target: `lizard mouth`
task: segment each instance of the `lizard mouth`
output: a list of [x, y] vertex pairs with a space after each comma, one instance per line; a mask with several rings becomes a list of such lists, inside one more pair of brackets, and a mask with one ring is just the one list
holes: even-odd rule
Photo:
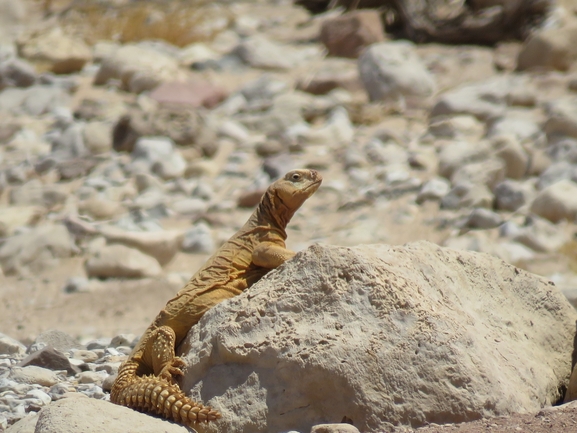
[[320, 179], [312, 183], [303, 189], [302, 191], [307, 191], [312, 188], [316, 186], [321, 184], [322, 180], [323, 179]]

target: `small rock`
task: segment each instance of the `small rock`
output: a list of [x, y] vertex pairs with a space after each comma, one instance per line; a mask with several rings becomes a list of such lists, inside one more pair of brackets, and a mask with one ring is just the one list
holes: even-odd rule
[[132, 347], [136, 337], [134, 334], [119, 334], [112, 338], [111, 343], [110, 341], [109, 347], [116, 348], [120, 346], [127, 346]]
[[297, 89], [316, 95], [325, 95], [337, 88], [346, 90], [350, 92], [355, 92], [363, 89], [363, 85], [360, 79], [357, 64], [354, 60], [335, 58], [326, 58], [317, 69], [309, 73], [305, 77], [298, 80], [296, 85]]
[[84, 350], [80, 349], [82, 350], [74, 350], [73, 353], [73, 359], [82, 361], [82, 362], [86, 363], [90, 363], [94, 362], [99, 359], [98, 355], [93, 351], [89, 350]]
[[566, 219], [572, 222], [577, 218], [577, 184], [569, 180], [562, 180], [547, 187], [538, 193], [531, 205], [531, 212], [532, 212], [553, 222], [557, 222]]
[[521, 71], [535, 69], [535, 68], [542, 69], [567, 71], [577, 59], [577, 48], [574, 42], [577, 40], [577, 23], [571, 23], [559, 28], [546, 28], [535, 32], [525, 41], [517, 59], [517, 70]]
[[332, 424], [319, 424], [312, 427], [310, 433], [359, 433], [358, 429], [352, 425], [347, 423], [336, 423]]
[[530, 185], [508, 179], [496, 185], [493, 191], [495, 195], [496, 207], [499, 210], [514, 212], [526, 204], [532, 195], [533, 189]]
[[78, 203], [78, 209], [79, 215], [84, 216], [86, 215], [97, 220], [109, 220], [119, 215], [125, 211], [124, 207], [119, 203], [108, 199], [98, 194], [92, 196], [89, 198]]
[[517, 234], [512, 237], [513, 240], [530, 248], [535, 251], [539, 252], [550, 253], [558, 250], [562, 245], [566, 243], [566, 238], [559, 227], [546, 220], [533, 216], [527, 219], [527, 223]]
[[499, 183], [505, 179], [505, 165], [502, 160], [494, 159], [489, 159], [484, 161], [469, 163], [457, 169], [450, 178], [453, 185], [465, 183], [482, 184], [486, 186], [491, 190]]
[[545, 171], [540, 174], [537, 184], [537, 188], [541, 190], [562, 180], [570, 180], [577, 181], [577, 166], [563, 160], [551, 164]]
[[92, 58], [90, 49], [82, 40], [73, 38], [65, 34], [60, 27], [48, 27], [46, 31], [35, 32], [31, 35], [22, 37], [18, 42], [18, 48], [20, 56], [47, 66], [45, 67], [52, 72], [59, 74], [68, 74], [80, 71]]
[[505, 176], [512, 179], [520, 179], [526, 175], [529, 165], [529, 157], [517, 139], [511, 135], [502, 135], [494, 138], [491, 143], [497, 157], [501, 159], [505, 164]]
[[502, 217], [498, 214], [488, 209], [482, 208], [475, 208], [468, 217], [466, 221], [465, 226], [473, 229], [489, 229], [497, 227], [503, 223]]
[[150, 93], [149, 97], [162, 105], [175, 106], [181, 106], [195, 109], [200, 107], [213, 108], [226, 98], [225, 90], [206, 81], [197, 80], [185, 82], [179, 81], [162, 83]]
[[448, 194], [451, 188], [450, 186], [450, 182], [443, 178], [433, 178], [424, 184], [418, 194], [416, 200], [417, 204], [421, 204], [429, 200], [440, 200], [447, 194]]
[[37, 79], [35, 68], [23, 59], [13, 58], [6, 61], [0, 61], [0, 91], [7, 87], [28, 87], [34, 84]]
[[160, 276], [163, 270], [156, 259], [141, 252], [137, 249], [127, 247], [123, 245], [111, 245], [103, 248], [99, 251], [94, 252], [88, 258], [85, 263], [85, 269], [88, 276], [96, 278], [142, 278]]
[[577, 97], [573, 96], [568, 97], [562, 97], [545, 104], [545, 112], [548, 117], [543, 129], [548, 136], [562, 136], [577, 137]]
[[468, 183], [461, 183], [454, 186], [449, 193], [444, 196], [441, 200], [441, 207], [444, 209], [457, 209], [465, 207], [475, 207], [492, 208], [493, 196], [489, 190], [485, 185], [475, 185]]
[[467, 141], [457, 141], [453, 142], [448, 142], [442, 146], [439, 155], [439, 175], [450, 179], [456, 171], [461, 167], [469, 163], [485, 161], [490, 156], [491, 152], [491, 148], [486, 142], [475, 143], [471, 143]]
[[105, 349], [108, 348], [111, 342], [111, 340], [112, 339], [103, 337], [104, 338], [101, 338], [89, 341], [86, 345], [86, 349], [89, 350]]
[[320, 39], [327, 49], [330, 56], [354, 58], [358, 58], [362, 50], [372, 44], [385, 41], [385, 37], [380, 13], [375, 10], [359, 10], [346, 13], [341, 16], [324, 20], [321, 28]]
[[103, 375], [96, 372], [90, 371], [85, 371], [76, 375], [76, 378], [80, 384], [101, 384], [103, 380]]
[[181, 248], [184, 252], [191, 253], [211, 253], [215, 251], [215, 245], [210, 228], [206, 223], [200, 222], [196, 224], [185, 233]]
[[435, 92], [435, 83], [433, 77], [423, 64], [416, 53], [414, 44], [407, 41], [394, 41], [374, 44], [367, 48], [361, 55], [358, 61], [360, 76], [371, 101], [390, 101], [405, 105], [405, 98], [427, 98]]
[[92, 155], [97, 155], [110, 152], [112, 149], [112, 126], [106, 122], [96, 121], [86, 122], [83, 131], [83, 140], [86, 147]]
[[235, 48], [234, 53], [244, 62], [254, 68], [269, 70], [288, 70], [294, 67], [300, 61], [306, 60], [307, 57], [312, 57], [318, 55], [317, 50], [311, 51], [305, 51], [305, 49], [298, 50], [294, 48], [274, 42], [262, 34], [256, 34], [245, 39]]

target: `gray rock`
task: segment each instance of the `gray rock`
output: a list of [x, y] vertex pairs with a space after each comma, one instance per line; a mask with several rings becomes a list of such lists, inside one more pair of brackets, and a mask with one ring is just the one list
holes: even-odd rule
[[0, 90], [1, 90], [7, 87], [28, 87], [34, 84], [37, 78], [36, 72], [33, 66], [24, 60], [16, 58], [12, 58], [5, 61], [0, 61]]
[[538, 193], [531, 205], [530, 211], [555, 223], [565, 219], [569, 221], [575, 221], [577, 214], [577, 184], [569, 180], [562, 180], [547, 187]]
[[119, 334], [112, 338], [110, 342], [109, 347], [117, 348], [120, 346], [127, 346], [131, 347], [134, 346], [135, 339], [138, 338], [133, 334]]
[[418, 57], [413, 43], [406, 41], [395, 41], [374, 44], [367, 48], [360, 56], [358, 62], [360, 77], [371, 101], [390, 101], [400, 103], [403, 107], [407, 98], [423, 99], [431, 96], [435, 91], [435, 82], [433, 77]]
[[506, 99], [508, 92], [512, 85], [512, 79], [508, 77], [499, 77], [495, 78], [491, 78], [483, 82], [472, 84], [466, 84], [453, 90], [451, 90], [439, 96], [430, 114], [431, 117], [447, 115], [464, 114], [472, 115], [482, 121], [497, 118], [503, 115], [506, 109]]
[[66, 333], [55, 329], [50, 329], [52, 330], [45, 331], [39, 334], [34, 341], [33, 345], [39, 345], [50, 346], [59, 351], [65, 353], [69, 352], [74, 349], [78, 349], [82, 347], [73, 337]]
[[577, 164], [577, 139], [565, 137], [558, 140], [553, 140], [547, 150], [547, 152], [551, 158], [555, 161], [564, 161], [571, 164]]
[[70, 99], [68, 94], [61, 89], [55, 88], [49, 86], [35, 85], [25, 89], [19, 88], [8, 88], [0, 93], [0, 111], [8, 111], [17, 114], [28, 114], [34, 116], [39, 116], [50, 112], [59, 106], [68, 105]]
[[465, 207], [475, 207], [492, 208], [493, 196], [490, 190], [484, 185], [478, 185], [467, 183], [461, 183], [455, 185], [448, 194], [445, 195], [441, 200], [441, 207], [444, 209], [457, 209]]
[[0, 248], [0, 264], [5, 275], [27, 275], [33, 272], [37, 272], [49, 266], [54, 266], [57, 262], [59, 258], [66, 258], [71, 256], [75, 251], [74, 243], [65, 226], [60, 225], [43, 225], [32, 229], [28, 232], [13, 236], [7, 239]]
[[156, 259], [141, 252], [137, 249], [128, 247], [123, 245], [110, 245], [92, 253], [85, 262], [85, 269], [88, 276], [96, 278], [140, 278], [160, 276], [163, 270]]
[[443, 178], [433, 178], [426, 182], [421, 188], [416, 198], [416, 202], [420, 204], [428, 200], [440, 200], [447, 194], [448, 194], [451, 188], [450, 186], [450, 182]]
[[447, 178], [451, 178], [456, 171], [465, 164], [484, 161], [491, 155], [491, 148], [486, 142], [472, 143], [468, 141], [457, 141], [455, 142], [448, 142], [443, 144], [439, 153], [439, 166], [438, 170], [440, 175]]
[[573, 96], [567, 96], [552, 101], [546, 104], [545, 105], [545, 112], [548, 117], [547, 121], [545, 122], [544, 129], [548, 136], [562, 136], [577, 137], [577, 97]]
[[550, 253], [558, 250], [562, 245], [566, 243], [566, 238], [563, 232], [560, 228], [546, 220], [533, 216], [528, 219], [527, 224], [520, 229], [519, 233], [516, 234], [511, 238], [515, 241], [526, 246], [534, 251], [544, 253]]
[[549, 166], [544, 172], [540, 174], [537, 184], [537, 188], [540, 190], [544, 189], [562, 180], [572, 180], [577, 181], [577, 165], [574, 165], [566, 161], [558, 161]]
[[71, 365], [66, 355], [50, 346], [48, 346], [30, 354], [19, 363], [19, 366], [24, 367], [31, 365], [46, 368], [52, 370], [66, 370], [70, 374], [76, 374], [80, 372], [78, 368]]
[[[389, 424], [419, 426], [440, 418], [449, 423], [496, 415], [536, 411], [560, 399], [559, 387], [569, 378], [571, 365], [570, 358], [577, 314], [554, 284], [487, 255], [442, 248], [424, 241], [401, 246], [376, 245], [350, 248], [316, 245], [309, 248], [240, 295], [209, 310], [203, 318], [203, 326], [192, 328], [182, 348], [188, 367], [182, 384], [184, 391], [223, 412], [218, 428], [231, 432], [250, 431], [307, 431], [323, 419], [342, 419], [344, 413], [363, 432], [383, 431]], [[343, 365], [363, 365], [362, 369], [343, 368]], [[246, 400], [252, 401], [250, 412], [246, 412]]]
[[484, 208], [475, 208], [468, 217], [465, 223], [466, 227], [474, 229], [489, 229], [497, 227], [503, 223], [503, 218], [498, 214], [488, 209]]
[[212, 237], [212, 233], [210, 227], [205, 223], [199, 222], [187, 231], [182, 242], [181, 250], [190, 253], [211, 253], [215, 251], [215, 243]]
[[493, 191], [496, 202], [496, 208], [499, 210], [514, 212], [529, 202], [533, 194], [533, 187], [527, 184], [507, 179], [496, 185]]
[[541, 134], [542, 134], [541, 127], [537, 120], [527, 115], [507, 115], [504, 117], [498, 118], [491, 122], [489, 122], [487, 133], [487, 137], [495, 137], [505, 135], [511, 135], [520, 140], [528, 140]]
[[129, 169], [135, 173], [152, 171], [165, 179], [170, 179], [182, 176], [186, 168], [186, 162], [180, 153], [175, 147], [174, 143], [169, 137], [141, 137], [136, 143], [132, 155], [132, 162]]
[[89, 341], [86, 345], [86, 349], [89, 350], [105, 349], [109, 346], [111, 342], [111, 338], [102, 337], [104, 338], [101, 338]]

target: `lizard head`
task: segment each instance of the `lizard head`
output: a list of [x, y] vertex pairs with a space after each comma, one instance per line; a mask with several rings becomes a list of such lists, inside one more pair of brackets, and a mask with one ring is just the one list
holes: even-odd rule
[[291, 211], [295, 211], [311, 196], [317, 191], [322, 181], [322, 176], [316, 170], [304, 169], [296, 169], [290, 171], [282, 178], [273, 183], [269, 188], [269, 192], [283, 205]]

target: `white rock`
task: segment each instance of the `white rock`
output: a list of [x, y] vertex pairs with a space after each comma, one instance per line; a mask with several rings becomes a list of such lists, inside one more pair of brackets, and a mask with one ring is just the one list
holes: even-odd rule
[[449, 193], [450, 189], [451, 189], [449, 181], [443, 178], [435, 178], [431, 179], [424, 184], [417, 195], [416, 202], [420, 204], [428, 200], [440, 200], [444, 196]]
[[577, 214], [577, 184], [569, 180], [562, 180], [549, 186], [538, 193], [531, 205], [532, 212], [553, 222], [557, 222], [566, 219], [570, 221], [575, 221]]
[[[558, 289], [541, 278], [486, 255], [445, 249], [423, 241], [403, 246], [374, 245], [352, 248], [314, 245], [305, 250], [244, 293], [213, 308], [203, 317], [202, 326], [192, 328], [183, 348], [188, 366], [182, 389], [224, 413], [218, 428], [231, 432], [250, 431], [307, 431], [323, 419], [340, 419], [345, 413], [361, 431], [385, 431], [387, 423], [418, 426], [441, 418], [447, 423], [520, 412], [534, 412], [560, 399], [559, 387], [567, 381], [577, 314]], [[246, 412], [246, 402], [251, 401], [251, 410]]]
[[481, 185], [485, 185], [491, 190], [499, 183], [505, 179], [505, 163], [499, 159], [489, 159], [482, 161], [469, 163], [462, 166], [455, 171], [451, 177], [451, 181], [453, 185], [469, 183], [470, 184]]
[[577, 165], [571, 164], [570, 162], [561, 160], [553, 163], [544, 171], [540, 175], [537, 184], [537, 188], [541, 190], [550, 186], [562, 180], [570, 180], [577, 181]]
[[444, 177], [449, 178], [462, 166], [469, 163], [483, 161], [487, 159], [491, 153], [491, 148], [488, 143], [483, 141], [478, 143], [472, 143], [468, 141], [457, 141], [453, 142], [448, 142], [442, 146], [439, 155], [439, 174]]
[[103, 226], [100, 230], [100, 234], [105, 237], [109, 244], [120, 244], [137, 249], [146, 254], [155, 258], [161, 266], [168, 264], [173, 258], [179, 250], [184, 237], [184, 232], [176, 230], [171, 230], [148, 232], [130, 232], [111, 226]]
[[371, 101], [391, 101], [404, 105], [407, 98], [414, 98], [421, 99], [430, 97], [435, 91], [435, 82], [433, 77], [421, 61], [417, 54], [413, 43], [406, 41], [394, 41], [375, 44], [368, 47], [359, 57], [358, 64], [360, 77]]
[[562, 228], [546, 220], [534, 216], [528, 219], [528, 224], [520, 229], [519, 233], [513, 235], [513, 240], [528, 247], [535, 251], [550, 253], [558, 250], [561, 246], [567, 242], [566, 237]]
[[496, 154], [505, 164], [505, 176], [514, 179], [519, 179], [525, 176], [528, 170], [530, 162], [529, 157], [517, 139], [514, 135], [498, 135], [490, 142]]
[[141, 278], [158, 276], [162, 274], [162, 269], [156, 259], [141, 252], [137, 249], [127, 247], [123, 245], [110, 245], [92, 253], [85, 263], [85, 269], [88, 276], [98, 278]]

